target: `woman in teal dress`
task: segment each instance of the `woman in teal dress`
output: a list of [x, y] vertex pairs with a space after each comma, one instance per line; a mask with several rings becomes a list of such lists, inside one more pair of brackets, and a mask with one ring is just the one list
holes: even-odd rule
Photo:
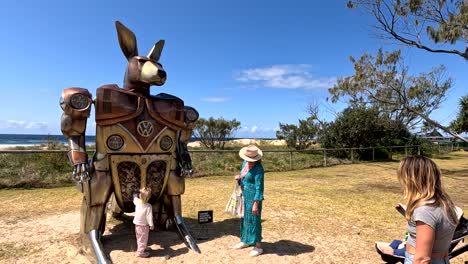
[[261, 217], [264, 186], [264, 170], [261, 161], [262, 155], [262, 151], [254, 145], [250, 145], [240, 150], [239, 155], [244, 161], [242, 167], [240, 175], [236, 175], [235, 178], [238, 181], [242, 188], [243, 196], [243, 205], [242, 216], [240, 226], [240, 238], [241, 242], [235, 245], [233, 248], [238, 249], [254, 246], [253, 250], [248, 254], [251, 256], [257, 256], [263, 253], [263, 249], [261, 245], [262, 235]]

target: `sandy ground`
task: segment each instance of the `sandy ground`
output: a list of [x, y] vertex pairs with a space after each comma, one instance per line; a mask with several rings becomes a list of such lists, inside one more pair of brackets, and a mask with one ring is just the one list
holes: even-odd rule
[[[239, 220], [235, 218], [199, 226], [194, 220], [189, 225], [203, 254], [198, 254], [186, 248], [174, 231], [153, 231], [150, 235], [149, 246], [152, 248], [150, 258], [144, 259], [134, 257], [136, 245], [133, 225], [128, 217], [124, 222], [113, 220], [109, 221], [102, 241], [106, 252], [115, 264], [122, 263], [208, 263], [212, 264], [245, 263], [262, 263], [266, 264], [299, 263], [375, 263], [376, 256], [362, 258], [362, 254], [355, 254], [359, 248], [366, 247], [365, 242], [357, 235], [345, 235], [326, 238], [320, 235], [304, 233], [296, 226], [287, 227], [283, 230], [270, 230], [264, 233], [264, 254], [255, 258], [248, 256], [250, 249], [235, 250], [228, 248], [238, 242], [238, 228]], [[10, 243], [11, 247], [15, 249], [16, 263], [90, 263], [89, 259], [80, 251], [79, 238], [79, 212], [74, 212], [54, 216], [38, 217], [33, 220], [18, 222], [0, 221], [1, 230], [10, 230], [10, 232], [2, 232], [0, 243]], [[24, 249], [23, 254], [18, 254], [21, 250]]]
[[[278, 221], [278, 217], [289, 220], [291, 224], [281, 229], [275, 230], [264, 230], [263, 235], [264, 254], [254, 258], [248, 256], [250, 249], [233, 250], [229, 247], [239, 242], [238, 233], [239, 219], [231, 218], [202, 225], [198, 225], [195, 219], [185, 219], [197, 241], [202, 254], [198, 254], [186, 248], [174, 231], [151, 231], [148, 245], [151, 247], [150, 258], [144, 259], [135, 257], [136, 245], [134, 230], [134, 226], [131, 222], [132, 217], [127, 215], [123, 221], [108, 218], [106, 231], [102, 240], [106, 254], [110, 256], [114, 264], [125, 263], [152, 263], [229, 264], [233, 263], [238, 264], [258, 263], [263, 264], [299, 264], [318, 263], [322, 264], [343, 263], [347, 264], [358, 263], [383, 263], [378, 255], [373, 249], [372, 243], [363, 239], [358, 229], [343, 222], [335, 227], [333, 233], [326, 233], [321, 230], [320, 223], [313, 223], [314, 228], [307, 230], [298, 225], [294, 224], [294, 215], [289, 212], [278, 212], [265, 208], [265, 221]], [[39, 216], [33, 220], [19, 221], [0, 220], [0, 230], [9, 230], [0, 236], [0, 244], [8, 246], [3, 252], [11, 252], [11, 258], [2, 257], [1, 263], [16, 263], [21, 264], [38, 263], [42, 264], [49, 263], [93, 263], [89, 257], [85, 255], [81, 249], [79, 238], [79, 211], [51, 216]], [[468, 252], [451, 261], [454, 264], [460, 264], [468, 260]]]
[[[263, 264], [310, 263], [330, 264], [335, 263], [383, 263], [377, 253], [362, 249], [370, 247], [358, 233], [346, 231], [352, 230], [352, 226], [337, 226], [334, 234], [310, 233], [304, 232], [301, 227], [293, 224], [281, 230], [264, 230], [264, 254], [254, 258], [248, 256], [250, 249], [233, 250], [228, 248], [238, 242], [238, 228], [239, 220], [235, 218], [203, 225], [199, 225], [192, 220], [189, 225], [193, 234], [198, 240], [198, 244], [202, 252], [198, 254], [186, 248], [174, 231], [151, 231], [149, 245], [151, 249], [149, 258], [144, 259], [135, 257], [136, 246], [134, 228], [129, 215], [124, 221], [108, 220], [108, 225], [102, 241], [106, 252], [115, 264], [124, 263], [179, 263], [202, 264], [259, 263]], [[2, 232], [0, 243], [10, 243], [15, 255], [15, 263], [21, 264], [26, 263], [92, 263], [89, 257], [85, 256], [80, 248], [79, 239], [79, 212], [74, 212], [54, 216], [40, 217], [33, 220], [18, 222], [0, 221], [0, 230], [10, 230], [10, 232]], [[451, 263], [462, 263], [465, 254], [454, 259]], [[275, 214], [285, 217], [294, 217], [271, 211], [272, 218]], [[0, 263], [12, 263], [11, 259]]]

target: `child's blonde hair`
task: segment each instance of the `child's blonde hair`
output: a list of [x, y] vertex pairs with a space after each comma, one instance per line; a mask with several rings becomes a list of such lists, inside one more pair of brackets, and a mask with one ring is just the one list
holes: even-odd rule
[[415, 208], [425, 205], [436, 206], [441, 206], [444, 210], [450, 222], [456, 224], [458, 221], [454, 205], [448, 194], [443, 190], [441, 179], [441, 173], [437, 165], [429, 158], [421, 156], [409, 156], [401, 160], [397, 173], [398, 179], [403, 188], [405, 202], [407, 207], [405, 216], [407, 220], [410, 220]]
[[139, 197], [142, 202], [143, 203], [147, 203], [151, 195], [151, 189], [147, 187], [140, 189], [140, 193]]

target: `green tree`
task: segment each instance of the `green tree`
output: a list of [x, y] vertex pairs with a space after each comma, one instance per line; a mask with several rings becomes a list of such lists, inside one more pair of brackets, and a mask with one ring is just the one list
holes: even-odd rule
[[[402, 122], [389, 119], [387, 116], [381, 114], [379, 110], [374, 107], [357, 106], [347, 108], [338, 114], [337, 118], [333, 121], [325, 124], [324, 129], [321, 131], [320, 142], [323, 148], [360, 148], [376, 146], [403, 145], [408, 141], [411, 135], [404, 124]], [[369, 151], [364, 150], [357, 150], [357, 154], [362, 157]], [[337, 151], [337, 155], [342, 157], [347, 156], [346, 152]]]
[[451, 128], [458, 133], [461, 133], [468, 132], [468, 95], [464, 95], [460, 100], [459, 105], [459, 111], [455, 120], [452, 121], [450, 125]]
[[468, 61], [468, 5], [462, 0], [351, 0], [346, 4], [350, 8], [358, 8], [370, 14], [375, 18], [378, 31], [383, 33], [382, 37], [396, 40], [403, 44], [436, 53], [454, 54], [462, 57]]
[[288, 147], [297, 149], [298, 150], [303, 150], [308, 148], [312, 144], [314, 139], [316, 136], [318, 130], [318, 126], [314, 122], [314, 118], [309, 118], [305, 120], [299, 119], [299, 124], [297, 125], [291, 124], [287, 124], [279, 123], [280, 130], [276, 131], [276, 137], [281, 140], [285, 140]]
[[221, 117], [216, 119], [212, 117], [208, 119], [201, 118], [195, 123], [194, 133], [195, 137], [199, 138], [202, 145], [207, 148], [212, 149], [224, 149], [225, 144], [227, 139], [231, 138], [235, 132], [240, 128], [241, 123], [235, 119], [231, 120], [227, 120]]
[[440, 129], [466, 142], [466, 140], [448, 127], [442, 125], [429, 117], [432, 112], [439, 107], [452, 83], [451, 78], [444, 78], [445, 69], [442, 65], [427, 73], [422, 73], [417, 76], [410, 75], [408, 68], [404, 66], [401, 56], [400, 51], [386, 52], [379, 50], [376, 56], [365, 54], [356, 60], [351, 56], [351, 61], [354, 65], [355, 74], [351, 76], [339, 78], [334, 86], [329, 89], [332, 102], [335, 102], [342, 98], [347, 98], [348, 102], [351, 107], [362, 106], [371, 106], [375, 107], [387, 115], [389, 119], [398, 121], [410, 127], [424, 120], [432, 126]]

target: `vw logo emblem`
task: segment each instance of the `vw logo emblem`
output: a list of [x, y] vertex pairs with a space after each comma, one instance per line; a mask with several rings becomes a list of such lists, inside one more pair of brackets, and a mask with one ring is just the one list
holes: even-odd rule
[[137, 126], [137, 130], [138, 134], [144, 137], [146, 137], [150, 136], [153, 132], [154, 128], [152, 123], [148, 121], [140, 121]]

